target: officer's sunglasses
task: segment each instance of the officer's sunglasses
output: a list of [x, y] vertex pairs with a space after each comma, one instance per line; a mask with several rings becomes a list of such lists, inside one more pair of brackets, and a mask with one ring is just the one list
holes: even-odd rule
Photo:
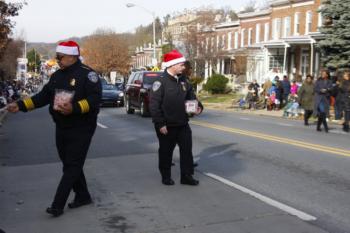
[[56, 55], [56, 59], [57, 61], [61, 61], [65, 55]]

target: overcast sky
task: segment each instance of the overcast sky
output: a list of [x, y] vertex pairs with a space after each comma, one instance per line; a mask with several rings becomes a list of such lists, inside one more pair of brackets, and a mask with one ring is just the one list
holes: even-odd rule
[[[219, 8], [225, 6], [229, 6], [233, 9], [238, 10], [252, 0], [172, 0], [168, 1], [152, 0], [143, 1], [139, 0], [134, 0], [130, 1], [124, 0], [99, 0], [95, 1], [89, 0], [61, 0], [57, 1], [47, 0], [27, 0], [28, 4], [20, 11], [20, 15], [13, 19], [16, 23], [15, 36], [19, 35], [30, 42], [57, 42], [58, 40], [76, 36], [84, 36], [89, 35], [94, 32], [97, 28], [105, 28], [112, 29], [117, 32], [132, 32], [138, 26], [142, 24], [145, 25], [152, 22], [152, 16], [139, 7], [127, 8], [125, 4], [131, 2], [155, 12], [156, 15], [162, 19], [166, 14], [170, 14], [177, 11], [180, 12], [186, 8], [188, 9], [197, 8], [204, 5]], [[20, 0], [9, 0], [12, 2]]]

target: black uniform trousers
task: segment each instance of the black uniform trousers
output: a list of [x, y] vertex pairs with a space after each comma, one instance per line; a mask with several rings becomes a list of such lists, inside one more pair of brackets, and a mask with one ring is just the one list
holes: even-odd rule
[[180, 165], [181, 175], [193, 175], [193, 166], [192, 143], [192, 132], [190, 126], [187, 124], [183, 126], [173, 127], [167, 127], [168, 132], [167, 136], [160, 133], [159, 129], [156, 128], [156, 131], [159, 142], [159, 148], [158, 152], [159, 156], [159, 169], [163, 179], [171, 177], [171, 166], [173, 153], [176, 143], [179, 147], [180, 153]]
[[62, 128], [56, 127], [56, 146], [61, 160], [63, 164], [63, 175], [58, 186], [52, 205], [52, 208], [60, 209], [64, 209], [64, 208], [72, 188], [75, 193], [75, 200], [79, 201], [83, 201], [91, 198], [87, 186], [83, 170], [83, 168], [85, 161], [92, 137], [96, 128], [96, 123], [91, 125], [71, 128]]

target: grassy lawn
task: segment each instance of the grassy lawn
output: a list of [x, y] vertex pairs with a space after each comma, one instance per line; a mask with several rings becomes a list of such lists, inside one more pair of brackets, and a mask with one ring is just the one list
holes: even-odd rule
[[236, 101], [237, 100], [241, 97], [240, 96], [239, 94], [231, 93], [229, 94], [214, 94], [216, 95], [201, 94], [198, 96], [201, 102], [206, 103], [223, 103], [221, 104], [227, 103], [231, 104], [235, 98]]

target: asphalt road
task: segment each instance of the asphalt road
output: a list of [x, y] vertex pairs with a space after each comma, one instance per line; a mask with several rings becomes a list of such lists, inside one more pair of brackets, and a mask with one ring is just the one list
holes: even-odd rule
[[[213, 174], [223, 179], [227, 180], [311, 215], [317, 218], [312, 224], [332, 233], [350, 232], [350, 201], [349, 197], [350, 185], [350, 155], [350, 134], [343, 134], [338, 126], [332, 126], [331, 133], [316, 132], [315, 126], [304, 127], [300, 121], [225, 112], [206, 110], [201, 116], [194, 118], [191, 125], [193, 133], [194, 155], [199, 164], [197, 171], [203, 174]], [[46, 108], [27, 114], [19, 114], [9, 117], [4, 128], [0, 132], [0, 164], [5, 167], [14, 167], [26, 165], [35, 165], [59, 162], [55, 150], [51, 150], [54, 146], [54, 126], [46, 113]], [[157, 154], [157, 141], [150, 118], [143, 118], [138, 115], [127, 115], [123, 108], [103, 108], [99, 117], [99, 126], [93, 140], [89, 154], [90, 159], [123, 157], [129, 155], [142, 157], [146, 154]], [[173, 160], [178, 161], [177, 149]], [[8, 140], [13, 137], [17, 140]]]

